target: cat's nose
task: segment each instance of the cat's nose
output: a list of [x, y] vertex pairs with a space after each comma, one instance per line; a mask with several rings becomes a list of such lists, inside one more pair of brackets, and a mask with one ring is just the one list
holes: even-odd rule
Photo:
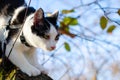
[[55, 46], [51, 46], [51, 50], [54, 50], [56, 47]]

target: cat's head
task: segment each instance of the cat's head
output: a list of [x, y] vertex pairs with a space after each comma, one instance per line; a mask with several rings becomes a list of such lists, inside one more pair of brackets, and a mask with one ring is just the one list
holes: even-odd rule
[[58, 26], [57, 25], [58, 12], [56, 12], [50, 16], [49, 17], [45, 17], [44, 15], [44, 11], [40, 8], [41, 9], [38, 9], [35, 13], [28, 17], [26, 21], [25, 22], [23, 29], [24, 34], [26, 39], [29, 44], [35, 47], [41, 48], [41, 49], [49, 51], [54, 50], [56, 46], [56, 44], [59, 38]]

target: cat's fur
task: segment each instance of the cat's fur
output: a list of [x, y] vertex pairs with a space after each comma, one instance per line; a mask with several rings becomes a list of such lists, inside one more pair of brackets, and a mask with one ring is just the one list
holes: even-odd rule
[[[18, 37], [17, 41], [9, 57], [9, 60], [18, 67], [25, 73], [29, 75], [30, 76], [34, 76], [38, 75], [43, 71], [45, 70], [43, 68], [38, 62], [36, 51], [36, 48], [41, 48], [41, 49], [50, 51], [55, 49], [56, 42], [58, 41], [59, 35], [58, 30], [57, 32], [58, 26], [57, 28], [56, 21], [58, 16], [58, 12], [56, 12], [50, 16], [48, 17], [44, 17], [44, 13], [42, 9], [41, 8], [37, 10], [36, 10], [32, 7], [28, 7], [27, 13], [26, 16], [25, 21], [24, 23], [24, 19], [25, 13], [27, 8], [24, 0], [0, 0], [0, 43], [3, 43], [5, 39], [7, 42], [6, 51], [5, 55], [8, 56], [12, 46], [16, 38], [18, 32], [20, 32], [20, 28], [21, 28], [23, 24], [23, 29], [20, 35], [20, 36], [24, 37], [24, 41], [28, 44], [26, 44], [23, 42], [22, 42], [20, 37]], [[0, 54], [2, 54], [1, 52]]]

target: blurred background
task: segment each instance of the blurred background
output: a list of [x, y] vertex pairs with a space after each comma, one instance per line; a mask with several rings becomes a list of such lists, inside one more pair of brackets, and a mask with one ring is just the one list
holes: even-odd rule
[[[30, 5], [37, 9], [41, 7], [44, 11], [46, 16], [52, 13], [57, 10], [59, 11], [58, 24], [60, 28], [60, 30], [59, 30], [62, 34], [57, 45], [57, 49], [51, 52], [45, 52], [39, 49], [38, 50], [38, 55], [40, 63], [48, 70], [49, 76], [53, 78], [55, 80], [120, 80], [120, 0], [31, 0]], [[28, 4], [30, 0], [26, 0]]]

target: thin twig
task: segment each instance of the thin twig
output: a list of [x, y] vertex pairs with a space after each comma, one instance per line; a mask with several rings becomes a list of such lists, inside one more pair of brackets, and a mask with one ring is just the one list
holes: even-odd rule
[[96, 3], [100, 8], [103, 12], [107, 19], [111, 21], [112, 22], [116, 23], [116, 24], [120, 25], [120, 23], [116, 21], [115, 21], [108, 17], [105, 10], [104, 11], [104, 7], [103, 9], [102, 7], [98, 2], [98, 0], [95, 1], [98, 3]]

